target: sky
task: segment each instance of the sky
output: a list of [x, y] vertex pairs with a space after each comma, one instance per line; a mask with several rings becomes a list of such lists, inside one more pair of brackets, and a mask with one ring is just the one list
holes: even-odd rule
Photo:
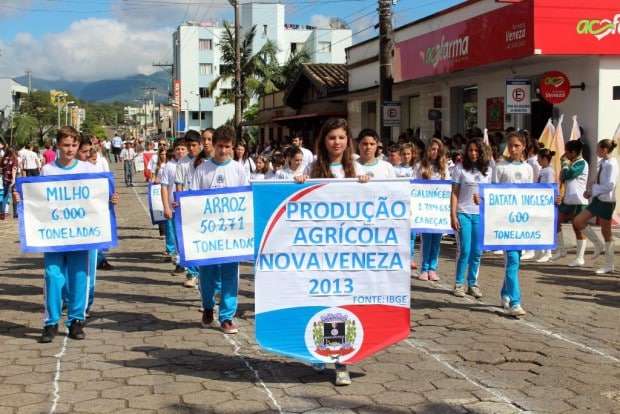
[[[153, 62], [170, 62], [172, 52], [171, 34], [181, 22], [188, 20], [232, 20], [232, 9], [227, 0], [0, 0], [0, 77], [17, 77], [29, 69], [35, 77], [76, 81], [91, 81], [123, 77], [136, 74], [149, 74], [156, 70], [151, 66]], [[376, 0], [281, 0], [286, 6], [286, 23], [323, 25], [332, 17], [339, 17], [348, 23], [352, 30], [354, 44], [377, 34], [373, 26], [377, 23]], [[396, 27], [463, 1], [459, 0], [398, 0], [394, 8], [394, 26]]]

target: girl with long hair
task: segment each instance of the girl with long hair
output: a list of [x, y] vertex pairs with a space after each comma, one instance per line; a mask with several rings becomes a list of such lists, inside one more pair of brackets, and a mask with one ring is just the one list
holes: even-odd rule
[[[491, 170], [484, 143], [478, 138], [474, 138], [467, 143], [461, 164], [456, 167], [453, 176], [453, 181], [451, 201], [451, 225], [457, 236], [458, 252], [455, 281], [454, 296], [464, 297], [466, 293], [476, 298], [483, 297], [478, 284], [478, 276], [482, 252], [479, 243], [481, 237], [479, 225], [480, 220], [479, 203], [480, 205], [479, 184], [491, 182]], [[466, 273], [467, 273], [467, 292], [464, 286]]]
[[247, 176], [249, 177], [256, 171], [256, 166], [254, 162], [250, 156], [248, 145], [244, 142], [239, 141], [235, 146], [233, 150], [233, 159], [241, 164], [244, 168]]
[[[414, 175], [416, 179], [427, 180], [445, 180], [448, 176], [448, 171], [444, 145], [440, 139], [433, 138], [428, 146], [423, 158], [416, 168]], [[426, 281], [438, 281], [437, 269], [439, 261], [440, 245], [442, 234], [438, 233], [424, 233], [421, 235], [422, 245], [422, 260], [421, 271], [418, 279]]]
[[[2, 178], [2, 182], [3, 194], [0, 200], [0, 220], [6, 220], [6, 209], [9, 197], [12, 197], [13, 190], [18, 170], [19, 162], [15, 149], [11, 147], [8, 147], [4, 155], [0, 161], [0, 171]], [[13, 202], [13, 217], [16, 218], [17, 214], [16, 204]]]

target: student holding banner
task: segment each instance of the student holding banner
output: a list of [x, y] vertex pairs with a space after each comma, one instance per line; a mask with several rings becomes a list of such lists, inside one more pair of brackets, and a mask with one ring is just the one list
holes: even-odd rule
[[[441, 140], [433, 137], [422, 160], [418, 165], [415, 171], [415, 178], [425, 180], [442, 180], [448, 177], [447, 163], [444, 146]], [[421, 271], [418, 279], [425, 281], [438, 281], [437, 268], [439, 263], [440, 245], [442, 235], [439, 233], [424, 233], [421, 235], [422, 245], [422, 260]]]
[[[295, 180], [300, 183], [304, 182], [309, 178], [358, 178], [360, 182], [366, 182], [370, 179], [368, 175], [364, 175], [358, 170], [359, 166], [353, 159], [353, 139], [349, 128], [348, 123], [345, 119], [333, 118], [326, 121], [321, 130], [318, 138], [316, 159], [307, 167], [304, 175], [295, 177]], [[336, 370], [336, 385], [343, 386], [351, 384], [351, 379], [346, 365], [342, 364], [335, 364]], [[325, 364], [317, 364], [314, 369], [321, 370], [325, 369]]]
[[[203, 148], [204, 136], [194, 130], [189, 130], [185, 136], [188, 152], [187, 156], [177, 162], [175, 174], [175, 179], [176, 191], [182, 191], [190, 189], [189, 184], [194, 174], [197, 167], [203, 163], [208, 156], [204, 153]], [[185, 280], [182, 286], [189, 288], [195, 288], [197, 283], [198, 271], [197, 267], [188, 267]], [[211, 146], [211, 140], [209, 139], [209, 146]]]
[[396, 178], [395, 168], [390, 163], [376, 158], [377, 148], [380, 141], [378, 134], [373, 129], [365, 129], [360, 132], [357, 140], [359, 153], [360, 157], [355, 162], [356, 170], [369, 177], [379, 179], [385, 179]]
[[[497, 164], [493, 178], [493, 183], [533, 183], [533, 169], [524, 159], [526, 144], [526, 136], [513, 132], [506, 137], [509, 156]], [[519, 278], [519, 271], [521, 256], [521, 250], [507, 250], [504, 252], [505, 258], [505, 276], [503, 285], [500, 293], [502, 306], [510, 316], [520, 317], [526, 314], [525, 310], [521, 307], [521, 296]]]
[[[187, 156], [187, 144], [185, 139], [175, 141], [174, 147], [174, 155], [161, 169], [159, 176], [161, 188], [162, 203], [164, 207], [164, 215], [167, 219], [165, 223], [165, 261], [171, 261], [178, 251], [175, 230], [173, 203], [174, 205], [175, 182], [177, 165], [181, 160], [185, 160]], [[186, 270], [181, 266], [176, 264], [174, 273], [182, 273]]]
[[[477, 137], [467, 143], [463, 159], [462, 165], [457, 166], [453, 175], [453, 182], [451, 202], [451, 224], [457, 236], [458, 254], [456, 269], [455, 285], [453, 293], [458, 297], [464, 297], [466, 293], [476, 298], [482, 298], [482, 293], [478, 284], [478, 278], [481, 255], [480, 243], [482, 235], [480, 233], [480, 207], [479, 184], [491, 182], [491, 171], [482, 140]], [[468, 290], [464, 289], [466, 271]]]
[[[239, 271], [239, 262], [233, 263], [216, 264], [199, 266], [200, 288], [203, 306], [202, 327], [210, 327], [214, 322], [214, 296], [216, 292], [218, 281], [221, 281], [221, 297], [218, 317], [221, 330], [227, 334], [234, 334], [238, 332], [238, 328], [234, 321], [234, 317], [237, 309], [237, 302]], [[232, 160], [232, 151], [234, 147], [235, 132], [232, 128], [223, 126], [217, 129], [213, 137], [214, 152], [213, 157], [200, 164], [190, 178], [189, 190], [197, 190], [245, 186], [249, 185], [249, 178], [243, 166], [238, 162]]]
[[574, 227], [581, 230], [588, 228], [588, 223], [591, 218], [595, 217], [599, 219], [601, 224], [601, 229], [605, 242], [605, 266], [596, 270], [596, 274], [605, 274], [614, 272], [614, 244], [611, 225], [611, 222], [616, 205], [616, 196], [615, 192], [618, 180], [619, 168], [616, 159], [611, 155], [618, 144], [610, 139], [604, 139], [599, 142], [597, 148], [597, 156], [601, 158], [598, 168], [597, 179], [591, 190], [587, 190], [583, 196], [591, 198], [591, 201], [585, 210], [580, 213], [574, 220]]
[[[538, 149], [538, 154], [537, 161], [540, 167], [537, 182], [540, 183], [556, 183], [556, 175], [551, 163], [553, 156], [555, 156], [555, 152], [545, 148]], [[551, 250], [543, 250], [541, 256], [535, 261], [538, 263], [546, 263], [550, 261], [552, 257]]]
[[[69, 329], [69, 338], [80, 340], [86, 338], [83, 329], [88, 300], [89, 282], [89, 253], [86, 249], [82, 251], [56, 252], [44, 253], [45, 287], [44, 294], [45, 315], [44, 328], [40, 340], [43, 344], [51, 342], [58, 333], [58, 323], [61, 317], [63, 285], [68, 287], [67, 304], [68, 314], [66, 324]], [[88, 173], [95, 172], [92, 164], [77, 159], [79, 146], [79, 134], [73, 127], [66, 126], [59, 129], [57, 135], [57, 143], [59, 150], [59, 158], [53, 163], [45, 165], [42, 169], [41, 175], [46, 176]], [[118, 194], [113, 194], [110, 201], [114, 204], [118, 203]]]

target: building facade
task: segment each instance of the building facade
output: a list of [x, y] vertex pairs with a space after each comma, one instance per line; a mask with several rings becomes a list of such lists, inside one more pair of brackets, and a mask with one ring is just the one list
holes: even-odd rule
[[[570, 130], [569, 118], [577, 114], [587, 137], [593, 141], [612, 136], [619, 122], [620, 104], [620, 11], [617, 0], [597, 0], [596, 10], [579, 0], [526, 0], [512, 4], [490, 0], [471, 0], [396, 29], [395, 36], [393, 101], [400, 103], [400, 125], [392, 128], [392, 139], [410, 128], [426, 139], [434, 135], [447, 136], [463, 132], [474, 126], [502, 131], [509, 127], [526, 128], [538, 137], [549, 117], [557, 120], [560, 114], [565, 114], [564, 130]], [[349, 88], [348, 116], [355, 133], [365, 127], [379, 128], [379, 82], [378, 39], [374, 38], [348, 48]], [[544, 97], [551, 83], [558, 90]], [[599, 23], [608, 27], [603, 31], [597, 29]], [[520, 100], [524, 104], [514, 113]]]
[[19, 110], [20, 102], [28, 93], [28, 88], [9, 78], [0, 78], [0, 129], [5, 129], [10, 128], [13, 114]]
[[[209, 94], [209, 87], [220, 74], [222, 62], [219, 43], [225, 29], [215, 22], [185, 22], [173, 34], [173, 89], [177, 131], [182, 133], [190, 129], [203, 129], [209, 127], [218, 127], [234, 117], [234, 104], [221, 102], [219, 98], [223, 90], [232, 88], [231, 81], [221, 82], [213, 93]], [[240, 12], [242, 33], [255, 27], [256, 33], [252, 46], [255, 54], [269, 39], [278, 46], [278, 60], [281, 65], [294, 53], [302, 49], [307, 51], [313, 63], [345, 63], [346, 59], [345, 49], [352, 44], [351, 30], [342, 28], [336, 25], [332, 28], [320, 28], [285, 23], [285, 4], [277, 3], [251, 2], [242, 4]]]

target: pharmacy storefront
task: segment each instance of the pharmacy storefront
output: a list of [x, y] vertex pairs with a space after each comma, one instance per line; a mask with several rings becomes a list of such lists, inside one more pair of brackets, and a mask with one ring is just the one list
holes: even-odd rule
[[[548, 118], [565, 114], [565, 128], [570, 128], [568, 122], [573, 115], [578, 115], [580, 124], [590, 139], [611, 137], [620, 121], [620, 4], [617, 0], [597, 0], [595, 9], [581, 0], [527, 0], [509, 4], [492, 0], [471, 0], [395, 30], [395, 37], [393, 101], [400, 102], [400, 127], [393, 128], [393, 139], [409, 128], [427, 138], [437, 133], [443, 136], [461, 133], [474, 126], [500, 132], [509, 127], [526, 128], [535, 135], [541, 132]], [[379, 64], [367, 58], [377, 42], [369, 41], [349, 49], [350, 90], [363, 89], [365, 82], [370, 88], [377, 80], [363, 78], [369, 76], [371, 66]], [[357, 115], [356, 108], [363, 112], [364, 103], [355, 101], [362, 93], [353, 94], [349, 102], [350, 116], [355, 129], [356, 118], [369, 119], [362, 113]], [[372, 100], [367, 96], [361, 99]]]

